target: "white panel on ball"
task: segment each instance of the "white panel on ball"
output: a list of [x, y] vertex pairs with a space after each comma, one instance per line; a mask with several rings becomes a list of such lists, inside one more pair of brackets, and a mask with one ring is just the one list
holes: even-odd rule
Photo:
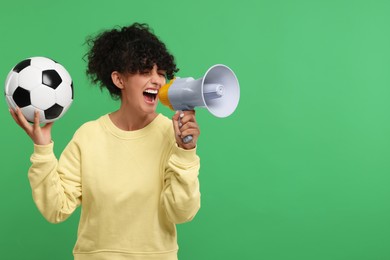
[[[34, 114], [36, 109], [31, 105], [21, 108], [20, 109], [23, 114], [28, 121], [33, 122], [34, 120]], [[41, 114], [40, 119], [42, 119], [43, 121], [44, 118]]]
[[73, 89], [69, 88], [69, 85], [64, 83], [61, 83], [57, 88], [55, 91], [56, 101], [56, 103], [64, 107], [65, 107], [71, 104], [72, 102], [72, 90]]
[[56, 103], [55, 91], [51, 88], [44, 85], [42, 85], [33, 89], [30, 94], [31, 100], [31, 104], [35, 107], [42, 110], [46, 110], [52, 106]]
[[56, 64], [53, 60], [43, 57], [33, 57], [31, 60], [31, 65], [42, 70], [55, 69], [55, 64]]
[[31, 90], [36, 87], [40, 85], [41, 85], [42, 79], [42, 74], [40, 69], [30, 66], [21, 71], [19, 74], [19, 86], [27, 90]]
[[13, 102], [12, 96], [10, 96], [6, 95], [6, 101], [9, 107], [10, 108], [14, 110], [18, 107], [17, 106], [14, 101]]
[[7, 95], [11, 96], [15, 90], [18, 86], [18, 74], [16, 72], [12, 71], [11, 70], [7, 77], [6, 81], [5, 90], [6, 95]]

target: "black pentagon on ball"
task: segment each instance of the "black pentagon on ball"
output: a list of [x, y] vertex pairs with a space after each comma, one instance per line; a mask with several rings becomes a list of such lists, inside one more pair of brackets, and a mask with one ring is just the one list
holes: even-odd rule
[[25, 107], [31, 104], [30, 93], [29, 91], [23, 88], [19, 87], [17, 87], [12, 96], [14, 100], [18, 107], [23, 108], [21, 107]]
[[53, 70], [46, 70], [42, 72], [42, 83], [52, 88], [53, 89], [55, 89], [61, 84], [62, 80], [60, 76], [57, 71]]
[[44, 111], [45, 117], [45, 118], [51, 120], [49, 119], [54, 119], [58, 117], [62, 112], [64, 108], [61, 106], [57, 104], [54, 104], [53, 106], [49, 108]]
[[13, 71], [18, 73], [24, 69], [25, 68], [31, 65], [31, 59], [28, 59], [24, 60], [18, 63], [13, 69]]

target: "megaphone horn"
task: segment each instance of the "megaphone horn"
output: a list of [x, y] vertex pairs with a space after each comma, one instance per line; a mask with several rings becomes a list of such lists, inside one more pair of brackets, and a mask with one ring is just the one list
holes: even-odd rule
[[[196, 107], [204, 107], [214, 116], [222, 118], [230, 115], [237, 109], [240, 93], [239, 84], [237, 78], [232, 70], [225, 65], [218, 64], [209, 68], [203, 77], [196, 80], [192, 77], [182, 78], [175, 78], [161, 88], [159, 92], [159, 99], [163, 105], [170, 107], [173, 110], [192, 110]], [[186, 136], [183, 140], [186, 144], [192, 140], [192, 136]]]

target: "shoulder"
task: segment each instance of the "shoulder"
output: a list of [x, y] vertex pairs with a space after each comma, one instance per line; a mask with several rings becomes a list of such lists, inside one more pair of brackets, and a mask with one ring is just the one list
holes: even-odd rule
[[158, 120], [157, 124], [156, 124], [160, 131], [162, 133], [165, 135], [170, 135], [170, 137], [173, 133], [173, 127], [172, 120], [169, 118], [161, 114], [160, 113], [157, 119]]
[[158, 126], [163, 129], [166, 129], [171, 127], [172, 125], [172, 120], [164, 115], [163, 114], [159, 114], [157, 118], [158, 122]]
[[87, 137], [93, 135], [102, 130], [102, 122], [107, 115], [104, 115], [100, 117], [100, 118], [86, 122], [79, 127], [76, 131], [74, 135], [74, 138], [82, 138]]

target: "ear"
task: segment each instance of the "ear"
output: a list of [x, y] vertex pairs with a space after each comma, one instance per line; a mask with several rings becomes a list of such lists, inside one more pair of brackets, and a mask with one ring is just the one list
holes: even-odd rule
[[124, 83], [122, 74], [116, 71], [113, 71], [111, 74], [111, 78], [113, 82], [119, 89], [123, 89], [124, 87]]

